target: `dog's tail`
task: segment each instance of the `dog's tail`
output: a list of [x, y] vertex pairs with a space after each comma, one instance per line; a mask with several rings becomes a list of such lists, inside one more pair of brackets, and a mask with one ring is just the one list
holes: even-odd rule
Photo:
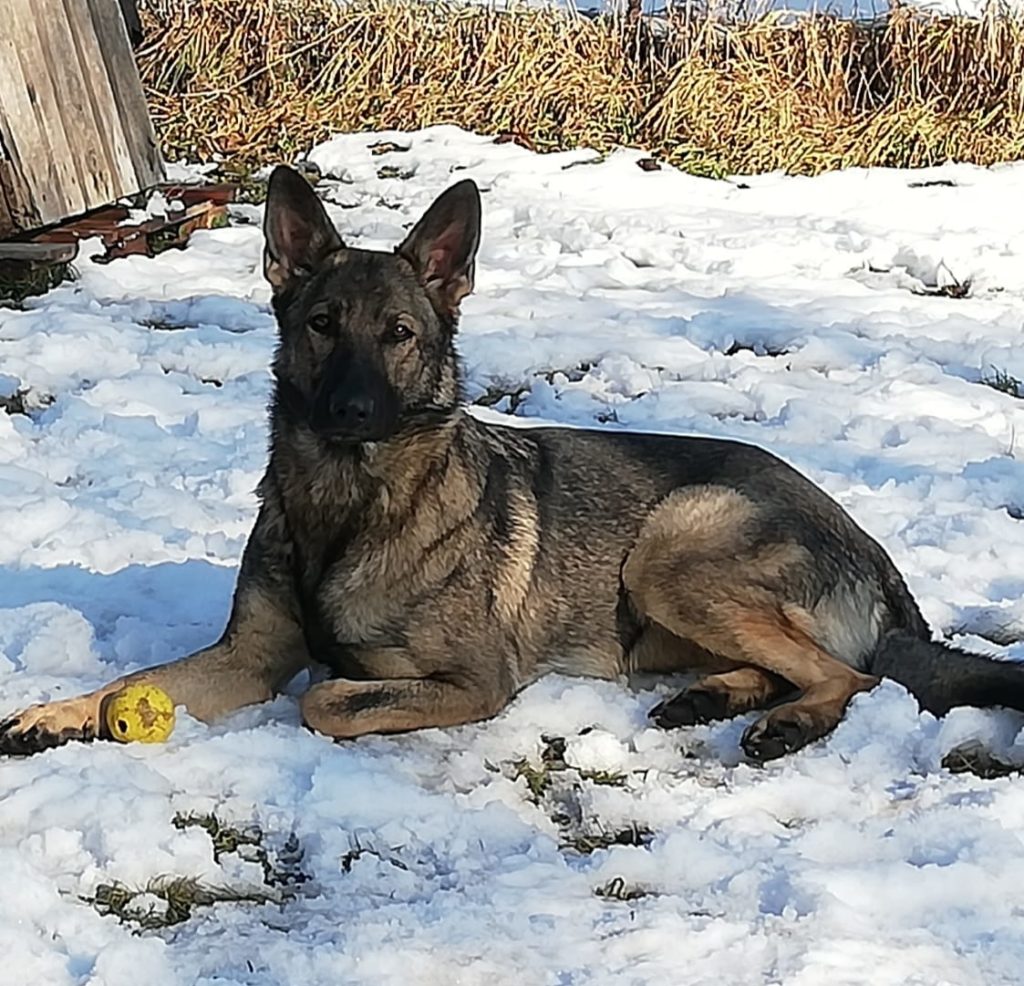
[[893, 679], [908, 689], [918, 700], [922, 708], [936, 715], [943, 715], [955, 706], [1003, 707], [1024, 711], [1024, 663], [994, 659], [916, 637], [909, 633], [897, 631], [886, 635], [870, 662], [870, 673]]

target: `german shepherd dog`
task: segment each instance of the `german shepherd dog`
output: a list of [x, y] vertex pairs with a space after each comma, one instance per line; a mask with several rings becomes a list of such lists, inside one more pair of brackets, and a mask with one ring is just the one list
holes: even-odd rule
[[657, 725], [678, 727], [765, 709], [742, 736], [743, 751], [756, 762], [778, 757], [830, 733], [853, 696], [888, 676], [906, 685], [924, 707], [939, 715], [957, 704], [1024, 708], [1024, 668], [936, 644], [890, 557], [837, 504], [802, 475], [764, 450], [734, 441], [569, 429], [495, 426], [470, 416], [460, 402], [460, 370], [454, 345], [460, 302], [472, 290], [482, 208], [475, 183], [462, 180], [441, 195], [392, 254], [346, 247], [309, 184], [294, 171], [279, 166], [271, 177], [265, 216], [265, 266], [280, 334], [270, 415], [271, 442], [259, 513], [242, 559], [230, 620], [219, 643], [183, 659], [134, 674], [85, 696], [34, 706], [0, 722], [0, 753], [27, 754], [71, 740], [104, 738], [104, 702], [127, 682], [153, 682], [202, 721], [269, 698], [309, 661], [329, 665], [335, 677], [312, 686], [300, 700], [304, 723], [331, 738], [451, 726], [493, 717], [527, 684], [548, 671], [611, 678], [636, 670], [700, 673], [695, 683], [650, 712]]

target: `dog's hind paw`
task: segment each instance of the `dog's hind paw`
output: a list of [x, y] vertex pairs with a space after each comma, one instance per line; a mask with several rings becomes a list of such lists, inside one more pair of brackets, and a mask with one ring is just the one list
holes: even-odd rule
[[744, 733], [740, 742], [744, 752], [750, 760], [761, 763], [776, 759], [794, 752], [823, 737], [836, 725], [835, 721], [810, 709], [802, 708], [799, 703], [790, 703], [772, 710], [749, 726]]
[[754, 724], [746, 730], [741, 739], [741, 745], [744, 752], [750, 760], [761, 763], [780, 758], [801, 748], [809, 742], [811, 738], [806, 738], [799, 723], [782, 721], [766, 722], [762, 720]]
[[704, 724], [729, 717], [728, 696], [723, 693], [691, 687], [660, 703], [650, 710], [649, 717], [660, 728], [671, 729], [694, 725]]

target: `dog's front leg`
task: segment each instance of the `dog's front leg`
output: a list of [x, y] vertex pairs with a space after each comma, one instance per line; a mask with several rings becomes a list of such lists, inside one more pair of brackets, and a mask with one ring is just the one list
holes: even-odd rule
[[351, 738], [370, 733], [393, 733], [433, 727], [445, 727], [477, 721], [493, 716], [505, 706], [511, 697], [495, 686], [478, 681], [437, 678], [403, 678], [362, 681], [336, 679], [313, 686], [301, 699], [303, 719], [308, 727], [333, 738]]
[[10, 716], [0, 722], [0, 754], [27, 755], [74, 740], [105, 738], [104, 702], [127, 684], [142, 683], [153, 684], [168, 694], [176, 706], [183, 705], [191, 715], [207, 722], [249, 704], [266, 701], [303, 666], [308, 657], [294, 602], [286, 540], [265, 536], [269, 512], [264, 506], [245, 551], [228, 627], [219, 642], [188, 657], [123, 677], [89, 694], [34, 706]]

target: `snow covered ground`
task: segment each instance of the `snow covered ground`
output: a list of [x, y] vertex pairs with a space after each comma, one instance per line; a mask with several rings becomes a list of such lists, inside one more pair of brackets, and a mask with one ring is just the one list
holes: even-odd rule
[[[0, 767], [0, 983], [104, 984], [612, 986], [711, 984], [994, 986], [1024, 979], [1024, 780], [951, 775], [939, 766], [946, 751], [975, 737], [1006, 758], [1024, 760], [1020, 716], [960, 709], [936, 722], [892, 683], [860, 698], [831, 739], [763, 769], [740, 762], [740, 721], [663, 734], [644, 717], [668, 683], [599, 683], [552, 678], [533, 686], [492, 723], [335, 745], [301, 729], [291, 696], [209, 727], [184, 718], [167, 746], [74, 745]], [[768, 176], [719, 182], [637, 167], [637, 153], [536, 155], [447, 127], [418, 133], [344, 136], [314, 151], [337, 222], [353, 245], [388, 248], [445, 185], [468, 174], [484, 189], [485, 228], [476, 295], [467, 300], [461, 340], [471, 396], [510, 394], [490, 410], [561, 422], [739, 437], [769, 446], [818, 480], [891, 552], [936, 627], [966, 632], [966, 643], [1023, 658], [1024, 644], [989, 644], [1024, 634], [1024, 402], [982, 383], [1000, 373], [1024, 379], [1024, 166], [840, 173], [811, 179]], [[239, 206], [231, 227], [197, 234], [186, 251], [95, 265], [83, 249], [79, 278], [18, 310], [0, 308], [0, 397], [23, 390], [31, 415], [0, 414], [0, 714], [193, 649], [216, 637], [223, 623], [266, 452], [265, 404], [274, 331], [260, 270], [259, 208]], [[208, 834], [173, 822], [194, 812], [260, 831], [274, 867], [287, 857], [308, 879], [280, 903], [219, 903], [166, 930], [141, 932], [81, 900], [118, 881], [134, 889], [167, 874], [232, 888], [263, 887], [261, 865], [227, 851], [215, 862]], [[373, 155], [368, 146], [384, 139], [408, 149]]]

